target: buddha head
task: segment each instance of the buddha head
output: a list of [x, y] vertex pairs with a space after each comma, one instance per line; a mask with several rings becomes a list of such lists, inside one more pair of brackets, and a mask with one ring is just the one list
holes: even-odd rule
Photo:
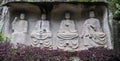
[[96, 17], [95, 16], [95, 15], [94, 11], [90, 11], [89, 13], [89, 17], [92, 18]]
[[46, 14], [42, 14], [41, 17], [42, 20], [45, 20], [46, 18]]
[[70, 19], [70, 12], [65, 12], [65, 19]]
[[25, 14], [23, 13], [20, 14], [20, 19], [25, 19]]

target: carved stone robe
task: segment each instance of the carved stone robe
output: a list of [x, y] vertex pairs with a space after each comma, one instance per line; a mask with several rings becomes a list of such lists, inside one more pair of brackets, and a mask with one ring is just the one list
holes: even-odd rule
[[88, 47], [95, 47], [104, 46], [106, 42], [106, 34], [103, 32], [101, 27], [100, 24], [99, 20], [95, 18], [89, 18], [91, 19], [87, 19], [84, 24], [83, 26], [83, 30], [82, 35], [84, 41], [84, 45]]
[[78, 43], [78, 34], [76, 28], [75, 30], [75, 25], [74, 21], [70, 20], [62, 20], [61, 25], [60, 23], [60, 28], [57, 34], [58, 40], [59, 43], [58, 48], [63, 49], [67, 49], [65, 48], [72, 49], [76, 49], [77, 48], [79, 44]]
[[27, 36], [27, 34], [28, 22], [25, 20], [19, 20], [17, 21], [13, 24], [11, 25], [13, 25], [12, 28], [14, 32], [12, 34], [11, 39], [11, 43], [15, 44], [16, 46], [19, 42], [19, 44], [24, 44], [26, 40]]
[[[50, 29], [49, 21], [45, 20], [47, 21], [38, 20], [35, 26], [33, 32], [32, 30], [31, 36], [33, 40], [33, 45], [36, 46], [41, 47], [39, 46], [44, 47], [51, 47], [52, 43], [51, 36], [52, 38], [52, 35]], [[41, 21], [42, 21], [42, 22], [41, 23]]]

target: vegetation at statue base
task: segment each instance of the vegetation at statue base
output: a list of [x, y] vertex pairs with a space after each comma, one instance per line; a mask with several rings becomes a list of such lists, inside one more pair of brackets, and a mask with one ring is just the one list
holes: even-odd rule
[[40, 47], [36, 47], [28, 46], [24, 47], [18, 46], [18, 48], [13, 48], [12, 44], [11, 44], [8, 42], [3, 42], [5, 43], [0, 43], [0, 61], [73, 61], [75, 60], [70, 60], [71, 57], [76, 57], [80, 58], [81, 61], [120, 61], [120, 53], [113, 50], [109, 50], [101, 47], [95, 48], [90, 48], [89, 50], [85, 50], [81, 51], [71, 52], [59, 50], [49, 50], [45, 48], [41, 49]]
[[10, 39], [10, 37], [2, 33], [0, 33], [0, 43], [4, 43], [6, 41], [7, 43]]

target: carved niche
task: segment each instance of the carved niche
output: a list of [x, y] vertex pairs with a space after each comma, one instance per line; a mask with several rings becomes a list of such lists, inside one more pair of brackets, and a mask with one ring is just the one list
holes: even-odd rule
[[79, 43], [78, 40], [79, 42], [78, 37], [79, 36], [77, 30], [75, 29], [75, 25], [74, 21], [70, 19], [70, 14], [71, 13], [67, 12], [65, 14], [65, 20], [61, 20], [60, 28], [57, 34], [58, 40], [58, 45], [59, 43], [58, 48], [63, 49], [67, 49], [67, 50], [71, 49], [75, 49], [79, 47]]
[[[108, 21], [108, 11], [106, 6], [102, 5], [99, 4], [99, 5], [91, 3], [90, 4], [82, 3], [65, 3], [52, 4], [48, 2], [48, 5], [46, 4], [41, 3], [39, 4], [19, 3], [10, 4], [9, 12], [5, 18], [9, 18], [9, 20], [7, 19], [4, 20], [5, 22], [3, 29], [3, 33], [10, 35], [11, 39], [11, 43], [15, 44], [19, 43], [27, 45], [31, 45], [37, 47], [42, 47], [42, 48], [46, 47], [52, 49], [61, 49], [71, 51], [75, 51], [84, 50], [92, 47], [96, 47], [103, 46], [111, 49], [113, 47], [112, 45], [111, 38], [111, 34]], [[19, 13], [23, 12], [26, 14], [26, 18], [24, 20], [24, 14], [22, 14], [21, 13], [19, 21], [17, 17]], [[41, 19], [39, 20], [38, 21], [39, 15], [41, 15]], [[30, 11], [29, 8], [32, 8]], [[41, 14], [41, 13], [45, 13], [46, 14]], [[25, 7], [23, 6], [26, 5]], [[48, 8], [45, 8], [46, 7]], [[35, 10], [32, 10], [33, 9]], [[94, 11], [91, 11], [92, 10]]]
[[42, 20], [38, 20], [35, 26], [33, 32], [32, 30], [31, 36], [33, 40], [32, 46], [33, 45], [34, 46], [43, 47], [47, 47], [51, 48], [52, 44], [52, 39], [51, 41], [52, 34], [50, 30], [50, 25], [48, 20], [46, 20], [46, 14], [42, 14], [41, 19]]
[[12, 23], [12, 28], [13, 32], [11, 36], [11, 43], [14, 43], [15, 45], [20, 44], [24, 44], [26, 40], [27, 36], [27, 32], [28, 24], [27, 20], [25, 20], [25, 15], [26, 14], [22, 13], [20, 15], [20, 20], [18, 20], [18, 17], [15, 17], [14, 21]]
[[94, 11], [90, 11], [89, 14], [89, 19], [85, 20], [85, 23], [83, 25], [83, 29], [82, 36], [84, 44], [84, 46], [89, 48], [92, 47], [97, 47], [102, 46], [106, 47], [107, 39], [106, 35], [102, 30], [99, 19], [95, 18], [95, 16]]

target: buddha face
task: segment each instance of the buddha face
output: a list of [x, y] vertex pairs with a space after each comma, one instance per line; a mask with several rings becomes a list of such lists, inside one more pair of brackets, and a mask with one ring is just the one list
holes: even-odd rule
[[94, 11], [90, 11], [89, 14], [90, 19], [91, 18], [95, 17], [95, 15]]
[[46, 14], [42, 14], [41, 19], [44, 20], [46, 19]]
[[65, 13], [65, 19], [70, 19], [70, 13], [66, 12], [68, 13]]
[[21, 13], [20, 15], [20, 19], [25, 19], [25, 14]]

